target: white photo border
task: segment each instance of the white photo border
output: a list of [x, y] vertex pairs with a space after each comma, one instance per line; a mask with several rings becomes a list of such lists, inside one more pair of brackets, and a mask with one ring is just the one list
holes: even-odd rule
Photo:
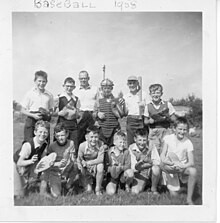
[[[192, 11], [201, 11], [203, 15], [203, 75], [202, 87], [203, 91], [203, 191], [203, 204], [196, 206], [95, 206], [68, 206], [63, 207], [59, 206], [53, 207], [22, 207], [14, 206], [13, 193], [13, 170], [12, 161], [13, 146], [12, 103], [13, 99], [12, 94], [13, 90], [12, 79], [12, 12], [16, 11], [27, 12], [39, 12], [39, 9], [34, 8], [33, 0], [17, 0], [8, 1], [4, 0], [1, 4], [0, 23], [4, 35], [1, 34], [1, 51], [0, 58], [2, 71], [1, 75], [2, 87], [1, 91], [3, 108], [1, 111], [2, 123], [1, 133], [0, 166], [2, 170], [4, 180], [0, 187], [0, 221], [216, 221], [216, 198], [217, 168], [216, 170], [217, 160], [217, 137], [216, 133], [217, 125], [217, 95], [216, 34], [216, 0], [210, 0], [136, 0], [138, 6], [134, 9], [125, 9], [125, 11]], [[78, 9], [78, 11], [120, 11], [120, 9], [114, 7], [114, 0], [102, 1], [104, 0], [84, 0], [84, 2], [91, 2], [98, 7], [95, 9]], [[72, 11], [69, 9], [49, 9], [45, 8], [40, 10], [45, 12]], [[114, 212], [114, 215], [108, 215]], [[102, 213], [100, 216], [96, 213]]]

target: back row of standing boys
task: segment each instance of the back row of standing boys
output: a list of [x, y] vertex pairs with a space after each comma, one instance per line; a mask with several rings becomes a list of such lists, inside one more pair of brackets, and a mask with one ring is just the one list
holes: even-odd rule
[[[112, 93], [114, 84], [110, 79], [104, 79], [101, 83], [101, 88], [99, 89], [89, 84], [89, 75], [87, 71], [81, 71], [79, 75], [80, 87], [76, 89], [74, 78], [69, 77], [64, 80], [63, 86], [64, 91], [54, 100], [52, 94], [45, 89], [48, 77], [45, 71], [36, 71], [34, 81], [36, 86], [28, 92], [21, 103], [22, 107], [21, 112], [27, 116], [24, 129], [24, 140], [21, 149], [17, 151], [14, 157], [16, 172], [20, 174], [20, 183], [24, 184], [34, 175], [33, 171], [38, 161], [44, 156], [53, 152], [57, 154], [56, 160], [50, 168], [41, 174], [41, 183], [40, 192], [45, 195], [49, 183], [51, 193], [55, 198], [61, 194], [61, 176], [69, 179], [67, 184], [70, 189], [73, 182], [79, 174], [82, 179], [82, 184], [87, 191], [92, 191], [93, 178], [96, 178], [95, 194], [102, 195], [102, 181], [105, 172], [109, 175], [109, 181], [106, 187], [106, 193], [111, 194], [116, 193], [119, 182], [124, 183], [126, 191], [131, 191], [136, 194], [144, 190], [147, 180], [151, 179], [151, 192], [158, 195], [157, 186], [163, 171], [163, 180], [172, 195], [176, 195], [180, 188], [179, 179], [188, 181], [187, 204], [193, 204], [192, 196], [196, 179], [196, 170], [194, 166], [193, 149], [191, 141], [185, 136], [188, 129], [188, 124], [186, 118], [176, 117], [174, 108], [171, 103], [161, 99], [164, 90], [160, 84], [151, 85], [149, 89], [152, 100], [148, 103], [144, 100], [139, 101], [140, 87], [137, 77], [133, 76], [128, 77], [127, 82], [130, 92], [123, 97], [115, 98]], [[54, 142], [50, 143], [49, 122], [52, 116], [58, 116], [57, 124], [54, 130]], [[127, 116], [126, 133], [120, 130], [119, 119], [123, 116]], [[170, 131], [170, 124], [174, 122], [174, 135]], [[15, 191], [15, 195], [24, 193]], [[122, 111], [116, 110], [119, 105]], [[15, 185], [15, 189], [20, 188]]]

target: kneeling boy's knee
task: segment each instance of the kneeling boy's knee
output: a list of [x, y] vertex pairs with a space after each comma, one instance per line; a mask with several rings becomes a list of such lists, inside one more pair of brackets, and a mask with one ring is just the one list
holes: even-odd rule
[[113, 186], [109, 185], [108, 184], [106, 188], [106, 192], [108, 195], [112, 195], [115, 194], [116, 190]]

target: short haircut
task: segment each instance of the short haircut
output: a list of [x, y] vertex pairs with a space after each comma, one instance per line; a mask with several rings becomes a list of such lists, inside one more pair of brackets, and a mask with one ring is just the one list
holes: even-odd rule
[[114, 134], [114, 142], [119, 138], [126, 138], [126, 133], [124, 131], [120, 130], [118, 131]]
[[45, 127], [48, 131], [49, 133], [50, 129], [50, 125], [49, 122], [41, 120], [38, 120], [35, 125], [35, 131], [37, 131], [39, 127]]
[[46, 81], [47, 83], [48, 79], [48, 74], [45, 72], [41, 70], [36, 72], [35, 71], [35, 76], [34, 81], [36, 81], [38, 77], [43, 77]]
[[161, 84], [153, 84], [149, 86], [149, 89], [150, 93], [156, 91], [157, 90], [161, 90], [159, 91], [163, 92], [163, 88]]
[[86, 76], [89, 77], [89, 75], [87, 71], [83, 70], [79, 72], [79, 74], [83, 73], [88, 75]]
[[134, 137], [137, 138], [138, 136], [147, 137], [147, 133], [146, 129], [142, 128], [143, 129], [137, 129], [134, 134]]
[[86, 130], [86, 134], [91, 133], [89, 132], [98, 133], [99, 135], [100, 129], [100, 128], [94, 125], [89, 126]]
[[66, 84], [68, 82], [69, 83], [73, 83], [75, 86], [75, 81], [72, 77], [68, 77], [64, 80], [64, 84]]
[[61, 132], [62, 131], [66, 131], [67, 132], [68, 131], [66, 125], [62, 122], [59, 123], [55, 126], [54, 131], [55, 134]]
[[187, 125], [187, 128], [189, 128], [189, 124], [187, 119], [184, 117], [177, 117], [174, 123], [174, 127], [176, 128], [179, 124], [183, 124]]

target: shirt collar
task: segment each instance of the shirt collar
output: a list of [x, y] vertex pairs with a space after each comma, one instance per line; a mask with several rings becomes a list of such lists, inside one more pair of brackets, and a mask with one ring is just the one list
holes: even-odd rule
[[79, 87], [80, 91], [82, 89], [87, 90], [91, 89], [91, 85], [89, 85], [85, 88], [81, 86]]
[[72, 92], [72, 96], [69, 96], [66, 92], [62, 92], [59, 96], [60, 97], [66, 97], [69, 101], [72, 97], [73, 100], [76, 100], [76, 98], [74, 94]]
[[165, 104], [165, 101], [161, 100], [159, 104], [157, 105], [155, 105], [153, 101], [151, 99], [150, 103], [156, 106], [161, 105], [161, 104]]
[[33, 138], [34, 143], [34, 147], [35, 149], [42, 146], [42, 145], [46, 143], [47, 144], [46, 140], [41, 146], [39, 143], [38, 144], [36, 137]]
[[[90, 147], [87, 141], [85, 141], [85, 153], [89, 150], [87, 149], [92, 149], [99, 150], [99, 148], [97, 144], [95, 147]], [[98, 143], [99, 143], [99, 142], [98, 141]]]
[[145, 151], [140, 151], [140, 150], [135, 142], [134, 145], [131, 149], [133, 150], [131, 151], [135, 151], [140, 153], [144, 153], [148, 150], [147, 146], [144, 150]]
[[50, 92], [45, 89], [44, 92], [40, 92], [37, 88], [38, 87], [33, 87], [32, 90], [37, 93], [42, 94], [46, 94], [50, 95]]
[[[111, 150], [111, 153], [112, 151], [115, 155], [116, 146], [113, 146]], [[117, 150], [121, 153], [118, 154], [124, 153], [123, 152], [125, 149], [124, 150], [120, 151], [122, 150]]]

